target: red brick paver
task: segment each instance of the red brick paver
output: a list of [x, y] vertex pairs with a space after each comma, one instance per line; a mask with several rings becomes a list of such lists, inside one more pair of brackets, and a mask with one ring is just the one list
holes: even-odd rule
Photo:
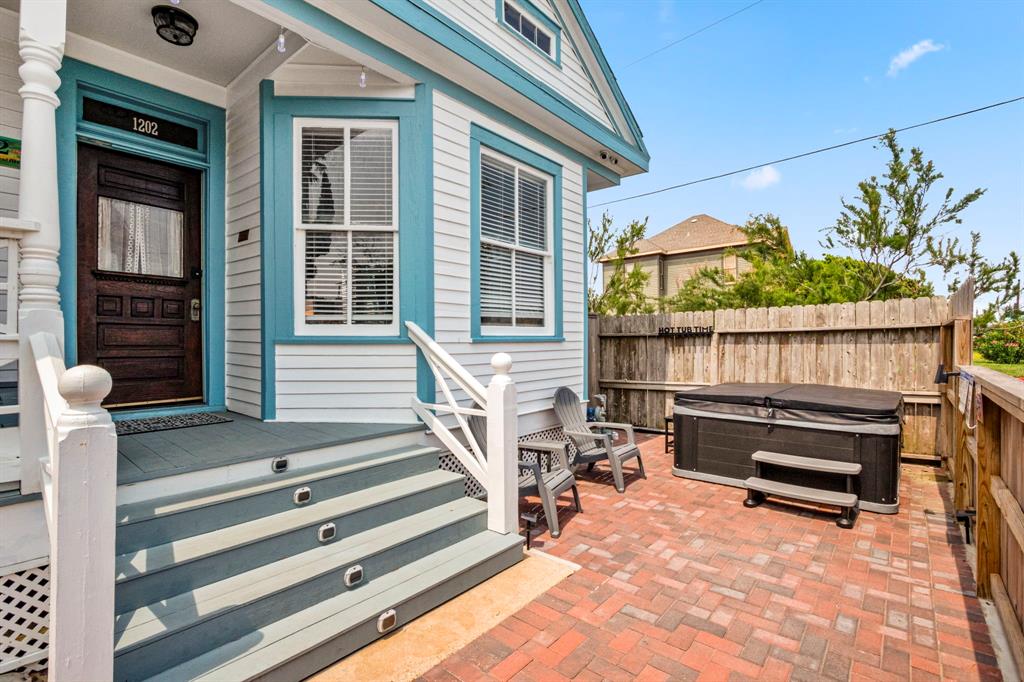
[[674, 477], [661, 438], [650, 438], [641, 445], [650, 479], [628, 478], [626, 495], [616, 494], [607, 470], [579, 476], [584, 514], [575, 514], [564, 500], [561, 507], [562, 537], [556, 540], [545, 532], [535, 537], [534, 546], [582, 565], [582, 569], [425, 674], [426, 680], [824, 680], [999, 680], [1000, 676], [958, 529], [950, 517], [951, 503], [933, 468], [904, 464], [899, 515], [861, 514], [854, 530], [839, 530], [831, 515], [770, 503], [752, 510], [742, 506], [743, 490]]

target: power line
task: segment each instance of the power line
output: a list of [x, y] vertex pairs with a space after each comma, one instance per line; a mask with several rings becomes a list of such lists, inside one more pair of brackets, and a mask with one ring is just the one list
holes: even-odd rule
[[643, 56], [625, 65], [623, 68], [628, 68], [638, 63], [702, 33], [719, 24], [748, 10], [764, 1], [765, 0], [756, 0], [756, 1], [732, 13], [698, 29]]
[[[767, 166], [786, 162], [876, 139], [887, 133], [880, 133], [790, 156], [715, 175], [702, 178], [646, 192], [588, 206], [588, 208], [597, 208], [657, 194], [746, 172]], [[1024, 100], [1024, 96], [1020, 96], [970, 110], [899, 128], [893, 131], [897, 133], [918, 128], [954, 119], [1010, 104]]]

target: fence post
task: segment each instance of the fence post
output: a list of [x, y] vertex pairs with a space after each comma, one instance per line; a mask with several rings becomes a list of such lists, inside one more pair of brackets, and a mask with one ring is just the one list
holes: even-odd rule
[[57, 421], [57, 449], [50, 461], [51, 485], [50, 561], [51, 571], [49, 625], [49, 679], [53, 682], [111, 679], [113, 675], [116, 490], [117, 438], [109, 413], [99, 405], [113, 387], [109, 373], [98, 367], [84, 365], [68, 369], [59, 380], [58, 390], [69, 406]]
[[1000, 543], [1001, 513], [992, 489], [992, 478], [1001, 475], [1001, 408], [983, 395], [981, 419], [977, 427], [977, 455], [978, 461], [977, 502], [977, 587], [978, 597], [991, 598], [991, 587], [990, 574], [999, 574], [1001, 570]]
[[487, 421], [488, 529], [503, 534], [518, 532], [517, 441], [517, 398], [515, 386], [509, 374], [512, 363], [511, 357], [505, 353], [496, 353], [491, 360], [491, 365], [495, 373], [487, 388]]

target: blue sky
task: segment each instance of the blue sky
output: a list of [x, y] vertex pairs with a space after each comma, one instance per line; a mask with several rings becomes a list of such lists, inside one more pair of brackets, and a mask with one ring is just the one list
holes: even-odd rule
[[[752, 0], [687, 1], [657, 0], [582, 0], [584, 9], [640, 125], [652, 157], [650, 173], [625, 180], [620, 187], [590, 194], [590, 205], [782, 157], [1024, 95], [1024, 2], [800, 2], [769, 0], [633, 66], [625, 66], [641, 56], [748, 5]], [[649, 216], [648, 234], [653, 234], [690, 215], [702, 212], [739, 225], [752, 213], [775, 212], [789, 226], [796, 248], [818, 254], [820, 230], [838, 217], [841, 196], [852, 197], [860, 180], [883, 171], [886, 156], [870, 142], [778, 165], [754, 176], [727, 178], [607, 207], [620, 225], [636, 217]], [[946, 176], [939, 187], [956, 187], [957, 195], [979, 186], [989, 191], [967, 211], [954, 233], [968, 240], [971, 229], [982, 232], [982, 252], [995, 259], [1014, 249], [1024, 253], [1024, 106], [1023, 102], [901, 134], [903, 147], [920, 146]], [[605, 209], [591, 209], [592, 221]]]

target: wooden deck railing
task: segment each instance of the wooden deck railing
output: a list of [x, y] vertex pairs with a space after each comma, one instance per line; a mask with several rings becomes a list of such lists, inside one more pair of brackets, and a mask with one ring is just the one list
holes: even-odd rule
[[1024, 382], [989, 368], [960, 364], [961, 375], [950, 391], [956, 390], [950, 401], [957, 405], [960, 393], [965, 391], [968, 398], [965, 412], [956, 411], [954, 418], [965, 433], [963, 452], [968, 456], [952, 469], [957, 495], [967, 507], [973, 500], [976, 511], [976, 571], [979, 596], [993, 599], [1005, 630], [1019, 671], [1024, 670], [1024, 528]]

